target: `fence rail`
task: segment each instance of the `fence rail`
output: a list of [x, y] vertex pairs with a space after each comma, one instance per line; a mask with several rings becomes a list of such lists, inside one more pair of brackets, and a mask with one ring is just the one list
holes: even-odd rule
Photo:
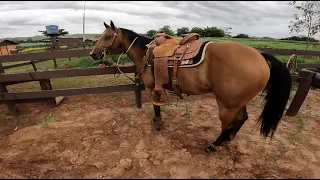
[[50, 90], [49, 90], [37, 92], [26, 92], [18, 93], [14, 92], [10, 93], [6, 93], [1, 96], [0, 97], [0, 101], [14, 100], [29, 99], [53, 98], [55, 97], [62, 96], [71, 96], [88, 94], [92, 94], [111, 93], [116, 92], [133, 91], [143, 89], [143, 86], [139, 86], [139, 87], [134, 84], [130, 84], [126, 85], [108, 86], [105, 87], [79, 88], [64, 89]]
[[[89, 56], [90, 49], [82, 49], [80, 50], [63, 50], [48, 52], [42, 52], [23, 54], [0, 56], [0, 102], [4, 102], [7, 103], [10, 110], [14, 111], [16, 110], [15, 103], [37, 101], [52, 101], [54, 97], [63, 96], [69, 96], [89, 94], [107, 93], [129, 91], [135, 91], [137, 107], [141, 107], [141, 92], [144, 88], [144, 86], [137, 86], [133, 84], [126, 85], [112, 86], [70, 89], [57, 89], [53, 90], [51, 84], [50, 79], [55, 78], [101, 75], [117, 73], [116, 67], [98, 68], [81, 68], [64, 70], [44, 71], [37, 71], [35, 64], [52, 59], [78, 57]], [[39, 81], [42, 91], [38, 92], [7, 92], [6, 86], [8, 85], [22, 83], [31, 81]], [[271, 54], [286, 55], [293, 55], [291, 54], [301, 55], [320, 56], [320, 51], [312, 51], [288, 49], [258, 48], [255, 48], [261, 51]], [[5, 69], [17, 67], [31, 64], [34, 68], [34, 72], [11, 74], [5, 74]], [[320, 68], [320, 64], [312, 63], [302, 63], [297, 65], [298, 68]], [[126, 73], [135, 73], [135, 66], [124, 66], [120, 69]], [[13, 62], [19, 62], [22, 61], [31, 61], [12, 65], [2, 66], [2, 63]], [[122, 50], [116, 49], [111, 52], [111, 54], [119, 54]], [[296, 76], [292, 76], [293, 80], [295, 81], [300, 77]], [[49, 87], [45, 86], [49, 84]]]
[[[24, 73], [0, 75], [0, 83], [14, 82], [21, 81], [35, 81], [44, 79], [59, 78], [69, 77], [86, 76], [100, 75], [109, 74], [114, 74], [119, 70], [115, 67], [108, 67], [104, 68], [98, 67], [100, 68], [81, 68], [65, 70], [45, 71], [40, 71]], [[120, 70], [125, 73], [134, 73], [135, 71], [135, 66], [121, 66]]]

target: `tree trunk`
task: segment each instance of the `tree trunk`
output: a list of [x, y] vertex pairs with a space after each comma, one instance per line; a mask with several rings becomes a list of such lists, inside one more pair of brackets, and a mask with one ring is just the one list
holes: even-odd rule
[[[310, 32], [312, 25], [311, 27], [312, 23], [312, 17], [310, 16], [309, 20], [310, 20], [309, 24], [308, 31], [307, 43], [306, 50], [308, 50], [308, 48], [310, 40]], [[305, 56], [303, 59], [303, 63], [305, 63]]]

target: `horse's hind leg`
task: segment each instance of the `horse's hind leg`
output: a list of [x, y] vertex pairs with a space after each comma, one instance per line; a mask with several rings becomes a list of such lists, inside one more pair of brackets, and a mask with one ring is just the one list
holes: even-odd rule
[[207, 152], [211, 151], [215, 151], [215, 146], [221, 146], [222, 142], [227, 142], [233, 140], [237, 133], [248, 118], [246, 107], [246, 106], [241, 107], [240, 109], [238, 108], [228, 108], [221, 106], [221, 102], [217, 101], [219, 106], [219, 116], [220, 120], [222, 123], [222, 131], [218, 138], [217, 137], [216, 141], [206, 148]]
[[246, 105], [241, 108], [240, 109], [237, 114], [236, 117], [231, 126], [231, 130], [232, 130], [230, 135], [230, 139], [233, 140], [238, 132], [241, 128], [248, 118], [247, 109], [246, 110]]
[[155, 115], [153, 119], [153, 124], [154, 122], [155, 127], [157, 130], [161, 130], [163, 126], [163, 124], [161, 116], [161, 111], [160, 106], [154, 105], [153, 104], [154, 109], [154, 113]]

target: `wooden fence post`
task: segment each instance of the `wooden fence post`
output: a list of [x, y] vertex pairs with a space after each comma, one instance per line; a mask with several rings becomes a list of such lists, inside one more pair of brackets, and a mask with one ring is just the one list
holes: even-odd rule
[[313, 77], [314, 77], [316, 73], [315, 72], [301, 71], [299, 73], [299, 84], [298, 89], [288, 109], [286, 113], [286, 116], [295, 116], [298, 112], [304, 101], [308, 93], [312, 83]]
[[37, 69], [34, 61], [32, 60], [31, 59], [31, 63], [34, 71], [37, 71]]
[[[142, 108], [142, 95], [141, 88], [139, 85], [137, 88], [136, 86], [135, 92], [135, 96], [137, 108]], [[137, 77], [137, 73], [135, 73], [135, 80], [138, 82], [140, 82], [139, 77]]]
[[[50, 79], [42, 79], [44, 80], [39, 80], [40, 86], [42, 91], [43, 90], [52, 90], [52, 87]], [[45, 101], [48, 103], [54, 105], [56, 105], [56, 99], [54, 98], [49, 98]]]
[[[9, 112], [13, 114], [14, 115], [18, 115], [19, 113], [19, 111], [15, 103], [15, 101], [5, 101], [6, 105], [7, 104]], [[6, 84], [4, 83], [0, 83], [0, 93], [6, 93], [8, 92], [6, 86]], [[5, 73], [2, 63], [0, 63], [0, 74]]]
[[[52, 87], [50, 79], [42, 79], [44, 80], [39, 80], [39, 85], [40, 83], [41, 90], [52, 90]], [[55, 98], [47, 98], [49, 99], [45, 101], [50, 104], [54, 104], [55, 106], [56, 102]], [[31, 59], [31, 63], [34, 71], [37, 71], [37, 69], [34, 61], [32, 60]]]

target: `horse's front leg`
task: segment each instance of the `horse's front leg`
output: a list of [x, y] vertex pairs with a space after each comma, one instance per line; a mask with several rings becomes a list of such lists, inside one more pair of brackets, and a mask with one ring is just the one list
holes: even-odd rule
[[156, 129], [159, 131], [163, 128], [163, 122], [161, 116], [161, 111], [160, 106], [154, 105], [153, 104], [154, 110], [154, 115], [155, 115], [153, 119], [153, 123], [154, 123]]

